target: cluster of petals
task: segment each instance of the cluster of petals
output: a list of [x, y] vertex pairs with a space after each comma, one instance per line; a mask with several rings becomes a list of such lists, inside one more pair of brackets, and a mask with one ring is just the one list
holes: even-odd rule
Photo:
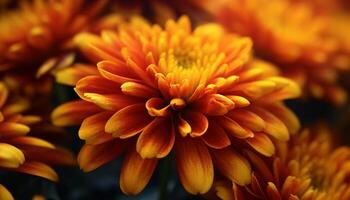
[[[28, 135], [31, 125], [38, 123], [41, 119], [37, 116], [31, 115], [22, 115], [21, 113], [27, 110], [30, 104], [25, 99], [14, 97], [12, 98], [7, 87], [4, 83], [0, 82], [0, 166], [1, 170], [6, 170], [20, 172], [34, 175], [42, 177], [52, 181], [57, 181], [58, 177], [56, 173], [49, 165], [54, 164], [71, 165], [75, 163], [75, 158], [71, 153], [52, 144], [42, 139]], [[0, 184], [0, 199], [9, 200], [13, 199], [12, 195], [7, 191], [5, 187]]]
[[221, 180], [214, 184], [213, 192], [216, 192], [216, 198], [226, 200], [253, 200], [257, 199], [276, 200], [299, 200], [303, 199], [314, 200], [344, 200], [350, 198], [349, 166], [350, 160], [350, 149], [344, 146], [336, 148], [332, 145], [331, 133], [322, 127], [311, 131], [307, 129], [296, 135], [287, 143], [281, 143], [276, 154], [272, 159], [268, 159], [260, 157], [255, 153], [250, 151], [246, 151], [246, 155], [253, 164], [252, 181], [250, 185], [245, 188], [237, 185], [232, 185], [229, 181]]
[[86, 142], [79, 153], [78, 160], [80, 167], [85, 171], [90, 171], [124, 154], [120, 178], [120, 187], [125, 194], [137, 194], [146, 186], [154, 171], [158, 161], [173, 152], [179, 178], [185, 189], [191, 194], [202, 194], [207, 192], [212, 185], [215, 169], [237, 185], [248, 185], [251, 180], [251, 167], [247, 159], [240, 154], [241, 149], [251, 149], [259, 154], [270, 156], [275, 153], [275, 147], [272, 141], [288, 141], [290, 134], [298, 131], [299, 123], [295, 115], [281, 101], [300, 95], [300, 90], [296, 83], [279, 75], [275, 67], [262, 61], [254, 59], [251, 54], [252, 43], [250, 39], [227, 33], [220, 26], [213, 24], [201, 25], [192, 30], [188, 17], [181, 17], [178, 21], [168, 20], [164, 28], [157, 25], [151, 25], [140, 18], [133, 18], [130, 22], [119, 27], [117, 31], [104, 31], [99, 35], [83, 33], [74, 39], [90, 63], [84, 64], [77, 64], [56, 74], [58, 82], [74, 86], [80, 100], [69, 102], [58, 107], [52, 114], [53, 123], [59, 126], [80, 125], [79, 137]]
[[340, 65], [344, 69], [344, 56], [339, 56], [340, 52], [340, 45], [336, 39], [329, 34], [330, 20], [329, 16], [314, 9], [310, 2], [286, 0], [222, 0], [217, 2], [215, 7], [211, 1], [201, 4], [197, 1], [199, 5], [212, 14], [217, 22], [223, 25], [227, 30], [247, 36], [252, 38], [256, 55], [269, 61], [276, 64], [281, 70], [283, 75], [297, 81], [304, 91], [304, 95], [320, 99], [325, 99], [330, 101], [335, 104], [343, 104], [346, 100], [347, 96], [344, 90], [340, 87], [338, 77]]

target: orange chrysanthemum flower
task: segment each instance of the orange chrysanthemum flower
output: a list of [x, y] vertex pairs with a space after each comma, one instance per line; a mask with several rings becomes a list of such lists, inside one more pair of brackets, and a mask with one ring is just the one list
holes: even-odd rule
[[[94, 62], [98, 62], [97, 68], [79, 65], [59, 73], [61, 82], [75, 84], [75, 90], [81, 99], [61, 106], [53, 112], [52, 117], [55, 124], [60, 126], [80, 124], [79, 136], [87, 142], [80, 152], [78, 159], [81, 168], [85, 171], [90, 171], [119, 156], [122, 152], [126, 153], [120, 176], [120, 187], [125, 194], [135, 194], [141, 191], [150, 179], [158, 160], [174, 151], [178, 174], [185, 189], [192, 194], [206, 193], [212, 185], [215, 167], [225, 176], [241, 186], [250, 183], [250, 166], [246, 160], [238, 151], [242, 148], [253, 148], [263, 155], [270, 156], [275, 152], [271, 138], [282, 141], [289, 140], [289, 134], [298, 130], [298, 121], [292, 112], [282, 104], [282, 100], [298, 96], [300, 92], [298, 87], [293, 81], [280, 77], [274, 67], [261, 61], [249, 61], [252, 43], [249, 39], [225, 33], [220, 27], [214, 24], [201, 25], [192, 31], [189, 19], [183, 16], [178, 22], [171, 20], [167, 22], [164, 29], [157, 25], [151, 26], [140, 18], [134, 18], [131, 23], [120, 27], [117, 32], [102, 32], [101, 37], [90, 34], [79, 35], [76, 39], [85, 55]], [[231, 171], [233, 165], [236, 170]]]
[[67, 51], [70, 46], [71, 38], [77, 33], [87, 28], [89, 21], [93, 17], [99, 12], [106, 1], [99, 1], [89, 6], [82, 0], [55, 0], [51, 1], [35, 0], [33, 2], [25, 1], [20, 1], [18, 8], [11, 10], [7, 10], [0, 15], [0, 71], [2, 71], [14, 68], [27, 69], [32, 67], [37, 71], [41, 65], [42, 69], [37, 74], [41, 75], [49, 69], [57, 65], [61, 66], [68, 63], [73, 59], [71, 55], [60, 57], [59, 55]]
[[296, 135], [289, 143], [284, 143], [279, 146], [279, 150], [273, 159], [262, 158], [252, 152], [246, 152], [254, 166], [251, 184], [245, 188], [235, 185], [229, 183], [224, 181], [218, 181], [214, 187], [219, 199], [260, 200], [297, 200], [301, 199], [316, 200], [343, 200], [350, 199], [350, 169], [349, 165], [350, 161], [350, 149], [347, 147], [342, 147], [334, 148], [328, 131], [319, 129], [316, 133], [310, 134], [308, 130], [303, 131], [300, 135]]
[[251, 37], [254, 43], [254, 48], [257, 55], [265, 59], [274, 63], [280, 67], [284, 75], [298, 82], [304, 90], [305, 95], [309, 95], [316, 98], [322, 98], [327, 99], [337, 104], [341, 104], [345, 102], [346, 98], [346, 94], [343, 90], [337, 83], [337, 66], [333, 63], [334, 57], [337, 53], [337, 42], [328, 35], [329, 21], [328, 16], [322, 14], [314, 11], [310, 5], [306, 3], [292, 3], [288, 0], [223, 0], [218, 2], [216, 6], [211, 6], [211, 3], [201, 5], [207, 10], [213, 14], [218, 22], [222, 24], [227, 30], [247, 36]]
[[[21, 115], [20, 113], [28, 108], [29, 104], [27, 101], [19, 98], [9, 98], [9, 93], [7, 88], [4, 84], [0, 82], [0, 168], [2, 169], [26, 173], [42, 177], [53, 181], [57, 181], [58, 177], [56, 173], [48, 164], [65, 164], [69, 165], [74, 164], [74, 158], [70, 153], [65, 150], [56, 148], [53, 144], [41, 139], [27, 135], [30, 131], [30, 125], [31, 125], [40, 121], [40, 117], [29, 115]], [[0, 184], [0, 198], [5, 200], [12, 199], [11, 194]]]

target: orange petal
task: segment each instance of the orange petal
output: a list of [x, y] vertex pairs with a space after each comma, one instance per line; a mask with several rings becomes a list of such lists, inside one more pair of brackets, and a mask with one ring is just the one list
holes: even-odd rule
[[247, 143], [251, 146], [257, 151], [262, 154], [269, 157], [270, 156], [272, 156], [275, 152], [275, 147], [274, 145], [268, 136], [263, 133], [255, 133], [253, 138], [247, 138]]
[[210, 95], [201, 99], [196, 106], [203, 112], [207, 115], [216, 116], [224, 115], [232, 109], [233, 109], [235, 105], [234, 102], [227, 97], [223, 95], [217, 94], [213, 94], [211, 95]]
[[100, 76], [88, 76], [79, 80], [76, 85], [75, 90], [77, 94], [78, 94], [80, 98], [87, 100], [84, 95], [86, 93], [108, 94], [122, 94], [120, 90], [118, 90], [119, 86], [119, 85]]
[[215, 122], [214, 121], [210, 121], [208, 130], [207, 130], [205, 134], [201, 137], [203, 140], [209, 147], [217, 149], [225, 148], [231, 144], [230, 140], [225, 131], [222, 127]]
[[224, 116], [220, 117], [218, 117], [215, 121], [222, 126], [227, 133], [237, 138], [241, 138], [242, 139], [246, 138], [253, 137], [254, 133], [251, 131], [242, 127], [242, 126], [232, 119], [228, 117]]
[[211, 187], [213, 182], [214, 172], [212, 160], [207, 148], [204, 143], [200, 140], [189, 137], [184, 138], [178, 137], [175, 144], [175, 156], [178, 175], [182, 184], [187, 191], [192, 194], [203, 194], [209, 191]]
[[232, 149], [228, 147], [228, 148], [217, 150], [213, 150], [212, 153], [215, 165], [222, 174], [226, 177], [238, 184], [243, 186], [249, 184], [251, 181], [251, 168], [248, 161], [242, 156], [238, 153], [236, 152]]
[[181, 113], [181, 118], [187, 122], [191, 127], [191, 130], [190, 135], [193, 137], [198, 137], [202, 135], [207, 131], [209, 124], [207, 117], [201, 113], [196, 111], [186, 111]]
[[145, 105], [147, 110], [149, 114], [149, 115], [154, 116], [164, 117], [169, 115], [170, 113], [170, 105], [166, 103], [163, 99], [159, 98], [150, 98], [146, 103]]
[[102, 110], [101, 109], [95, 105], [85, 101], [81, 100], [76, 100], [78, 101], [74, 101], [66, 103], [62, 105], [61, 105], [54, 110], [51, 117], [54, 124], [54, 125], [59, 126], [68, 126], [80, 124], [85, 118], [98, 112]]
[[129, 96], [123, 95], [108, 94], [104, 95], [105, 94], [91, 93], [84, 93], [84, 96], [86, 100], [95, 104], [105, 110], [116, 111], [125, 107], [133, 104], [140, 103], [141, 101], [135, 98]]
[[150, 123], [152, 119], [148, 114], [143, 104], [137, 104], [126, 107], [120, 110], [111, 117], [107, 122], [105, 128], [105, 132], [113, 134], [114, 137], [127, 138], [135, 135], [139, 133]]
[[283, 122], [277, 117], [267, 110], [262, 108], [255, 108], [251, 110], [254, 112], [262, 118], [265, 122], [265, 127], [264, 132], [265, 132], [278, 140], [282, 141], [286, 141], [289, 140], [289, 132], [287, 128]]
[[10, 137], [22, 136], [27, 134], [30, 130], [31, 129], [27, 126], [22, 124], [11, 122], [3, 122], [1, 123], [0, 124], [0, 129], [1, 137], [5, 138]]
[[50, 180], [56, 182], [58, 181], [58, 176], [56, 172], [49, 166], [43, 163], [31, 161], [29, 162], [25, 162], [24, 164], [14, 170], [20, 172], [37, 176]]
[[7, 88], [5, 84], [1, 82], [0, 83], [0, 108], [4, 105], [8, 97], [8, 93], [9, 93]]
[[22, 151], [16, 147], [6, 143], [0, 143], [0, 167], [11, 168], [15, 168], [19, 166], [24, 163], [25, 159], [24, 155]]
[[128, 195], [135, 195], [141, 192], [145, 187], [149, 181], [152, 175], [157, 164], [158, 159], [144, 159], [135, 151], [130, 151], [126, 156], [123, 162], [122, 169], [121, 167], [120, 182], [120, 187], [123, 192], [124, 193]]
[[0, 184], [0, 199], [3, 200], [14, 200], [13, 196], [11, 194], [4, 186]]
[[79, 135], [80, 139], [84, 140], [88, 140], [90, 138], [94, 138], [94, 137], [102, 132], [104, 132], [106, 121], [111, 117], [113, 113], [111, 112], [101, 112], [84, 119], [84, 120], [81, 125], [79, 131]]
[[125, 143], [124, 141], [116, 140], [96, 145], [84, 145], [81, 149], [78, 156], [77, 160], [80, 167], [84, 172], [89, 172], [101, 166], [110, 161], [115, 159], [122, 153], [124, 149]]
[[32, 147], [23, 147], [23, 152], [24, 150], [25, 155], [28, 159], [38, 161], [46, 164], [53, 165], [63, 165], [72, 166], [76, 165], [76, 158], [74, 154], [66, 149], [59, 147], [55, 147], [55, 149], [51, 149], [38, 147], [34, 147], [30, 146]]
[[158, 117], [151, 122], [143, 131], [139, 137], [137, 143], [137, 151], [141, 156], [143, 158], [162, 158], [168, 155], [172, 148], [174, 144], [175, 138], [175, 133], [173, 124], [170, 118], [166, 118]]
[[253, 131], [263, 131], [266, 125], [265, 124], [264, 120], [261, 118], [256, 114], [247, 110], [241, 109], [236, 109], [229, 113], [228, 116], [236, 121], [241, 125], [246, 127]]
[[133, 73], [129, 71], [127, 67], [126, 68], [126, 63], [116, 62], [109, 61], [105, 60], [107, 61], [102, 61], [97, 64], [98, 69], [101, 75], [107, 79], [108, 79], [117, 83], [122, 84], [126, 82], [139, 82]]
[[22, 147], [27, 146], [34, 146], [44, 148], [52, 149], [56, 148], [50, 143], [42, 139], [37, 138], [28, 136], [20, 136], [18, 137], [13, 138], [6, 140], [10, 143], [16, 146]]
[[60, 70], [54, 73], [55, 78], [58, 83], [73, 86], [75, 86], [77, 82], [81, 79], [90, 75], [98, 75], [98, 71], [96, 67], [94, 65], [78, 64], [74, 64], [73, 66]]
[[121, 90], [124, 94], [139, 97], [146, 98], [150, 98], [154, 97], [159, 96], [159, 93], [155, 89], [143, 84], [138, 83], [134, 82], [126, 82], [121, 85]]
[[280, 104], [276, 104], [268, 105], [266, 108], [283, 122], [286, 126], [291, 134], [297, 133], [299, 130], [301, 125], [300, 124], [298, 117], [287, 107], [282, 103], [278, 103]]

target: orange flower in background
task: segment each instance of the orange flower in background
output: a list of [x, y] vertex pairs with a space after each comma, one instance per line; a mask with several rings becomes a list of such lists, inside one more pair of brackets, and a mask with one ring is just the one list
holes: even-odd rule
[[[20, 172], [39, 176], [53, 181], [57, 181], [58, 177], [56, 173], [48, 164], [52, 164], [71, 165], [75, 163], [75, 158], [71, 153], [63, 149], [56, 147], [52, 144], [44, 140], [27, 135], [30, 131], [30, 126], [40, 121], [39, 117], [31, 115], [22, 115], [21, 113], [28, 109], [29, 103], [23, 99], [14, 97], [9, 99], [9, 92], [5, 84], [0, 82], [0, 168], [2, 169]], [[12, 195], [0, 184], [0, 199], [12, 199]]]
[[89, 5], [83, 0], [56, 0], [52, 1], [34, 0], [33, 2], [25, 1], [20, 1], [18, 8], [3, 11], [0, 16], [0, 71], [8, 70], [14, 68], [28, 71], [40, 76], [53, 67], [62, 67], [71, 63], [74, 59], [74, 55], [69, 52], [71, 38], [77, 33], [87, 28], [93, 17], [97, 15], [107, 1], [102, 1]]
[[81, 34], [75, 39], [86, 56], [94, 63], [98, 62], [96, 67], [80, 64], [60, 72], [57, 78], [61, 83], [73, 85], [81, 100], [70, 102], [60, 106], [52, 114], [54, 125], [65, 126], [81, 124], [78, 136], [86, 142], [78, 155], [79, 166], [85, 171], [91, 171], [125, 153], [125, 158], [121, 169], [120, 186], [125, 194], [136, 194], [143, 190], [151, 177], [159, 159], [164, 158], [173, 150], [180, 181], [188, 192], [194, 194], [202, 194], [207, 192], [212, 184], [214, 176], [214, 166], [226, 177], [239, 185], [247, 185], [251, 179], [250, 167], [246, 159], [239, 153], [241, 149], [252, 148], [263, 155], [270, 156], [274, 153], [275, 148], [271, 140], [285, 141], [289, 139], [289, 134], [298, 131], [299, 124], [294, 114], [282, 104], [282, 100], [297, 97], [301, 91], [293, 81], [280, 77], [276, 69], [269, 64], [256, 60], [250, 60], [251, 48], [252, 44], [250, 39], [226, 33], [218, 26], [213, 24], [202, 25], [192, 30], [188, 17], [182, 17], [176, 22], [172, 20], [167, 22], [164, 29], [157, 25], [151, 26], [141, 18], [134, 18], [131, 23], [121, 26], [117, 32], [105, 31], [99, 36], [91, 34]]
[[289, 143], [284, 143], [279, 146], [278, 151], [273, 159], [268, 159], [261, 157], [254, 153], [247, 151], [246, 154], [250, 159], [254, 166], [252, 178], [252, 183], [246, 188], [231, 184], [226, 181], [219, 181], [213, 186], [218, 198], [224, 200], [228, 199], [251, 200], [257, 199], [276, 200], [304, 199], [315, 200], [343, 200], [350, 199], [350, 184], [349, 179], [350, 175], [349, 171], [350, 151], [349, 147], [342, 147], [334, 148], [329, 130], [321, 129], [312, 130], [304, 130], [300, 135], [296, 135], [291, 139]]
[[338, 43], [328, 34], [329, 20], [328, 16], [314, 11], [312, 6], [306, 3], [297, 3], [286, 0], [223, 0], [218, 2], [216, 6], [212, 6], [209, 1], [201, 6], [211, 13], [217, 21], [223, 25], [227, 30], [247, 36], [252, 38], [257, 56], [274, 63], [281, 68], [283, 75], [288, 77], [298, 82], [303, 89], [306, 96], [310, 96], [322, 99], [327, 99], [336, 104], [340, 104], [344, 103], [346, 99], [346, 95], [342, 88], [337, 83], [338, 67], [334, 60], [337, 55]]

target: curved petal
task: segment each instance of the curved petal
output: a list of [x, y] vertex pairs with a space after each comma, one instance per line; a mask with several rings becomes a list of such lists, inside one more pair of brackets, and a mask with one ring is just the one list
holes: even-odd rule
[[44, 148], [50, 149], [54, 149], [55, 147], [54, 145], [50, 143], [45, 140], [42, 139], [29, 136], [21, 136], [13, 138], [7, 140], [7, 142], [21, 148], [23, 147], [23, 148], [27, 146], [28, 147], [32, 147], [32, 146]]
[[159, 95], [158, 91], [153, 88], [143, 84], [134, 82], [126, 82], [121, 85], [121, 90], [124, 94], [128, 95], [133, 96], [144, 98], [150, 98], [159, 96]]
[[23, 151], [26, 157], [26, 158], [40, 162], [50, 165], [57, 165], [74, 166], [77, 164], [75, 155], [70, 151], [66, 149], [59, 147], [55, 147], [55, 149], [51, 149], [39, 147], [35, 147], [31, 146], [29, 147], [23, 147]]
[[142, 102], [138, 99], [130, 96], [114, 94], [108, 94], [88, 93], [84, 93], [84, 99], [95, 104], [96, 105], [105, 110], [114, 111], [116, 111], [130, 105]]
[[174, 144], [175, 140], [175, 132], [173, 124], [170, 118], [164, 118], [158, 117], [151, 122], [143, 131], [139, 137], [136, 145], [137, 151], [141, 156], [143, 158], [162, 158], [168, 155], [172, 148]]
[[283, 122], [286, 126], [291, 134], [297, 133], [299, 130], [301, 125], [300, 124], [298, 117], [287, 107], [282, 103], [275, 103], [277, 104], [267, 105], [266, 108]]
[[254, 133], [248, 129], [242, 127], [242, 126], [232, 119], [226, 116], [221, 116], [223, 117], [218, 117], [214, 120], [223, 127], [226, 132], [234, 137], [242, 139], [253, 137]]
[[214, 172], [212, 160], [207, 148], [201, 140], [189, 137], [184, 138], [178, 137], [175, 144], [175, 153], [176, 165], [179, 177], [182, 184], [187, 191], [192, 194], [203, 194], [209, 191], [212, 185], [214, 176]]
[[78, 156], [77, 160], [80, 167], [84, 172], [88, 172], [92, 171], [110, 161], [115, 159], [123, 152], [125, 144], [125, 141], [116, 140], [96, 145], [84, 145], [81, 149]]
[[87, 100], [84, 95], [86, 93], [108, 94], [122, 94], [120, 90], [118, 88], [121, 86], [101, 76], [88, 76], [83, 78], [78, 81], [76, 85], [75, 90], [79, 97], [85, 100]]
[[98, 71], [96, 67], [97, 66], [92, 65], [80, 64], [74, 64], [73, 66], [60, 70], [54, 73], [55, 78], [58, 83], [66, 85], [75, 86], [77, 82], [81, 79], [90, 75], [98, 75]]
[[120, 175], [120, 187], [123, 192], [124, 193], [130, 195], [135, 195], [142, 191], [145, 187], [149, 181], [154, 171], [157, 164], [158, 159], [144, 159], [135, 151], [130, 151], [126, 156], [123, 162]]
[[26, 135], [30, 130], [31, 129], [27, 126], [19, 123], [9, 122], [4, 122], [0, 123], [0, 134], [2, 138], [9, 138], [13, 137]]
[[84, 120], [81, 125], [79, 131], [79, 135], [80, 139], [85, 140], [89, 140], [87, 139], [93, 138], [97, 135], [101, 134], [100, 133], [105, 131], [105, 125], [107, 121], [112, 115], [114, 113], [110, 112], [102, 112], [91, 116], [85, 119]]
[[105, 132], [113, 134], [114, 137], [127, 138], [135, 135], [139, 133], [151, 122], [152, 118], [148, 114], [143, 104], [136, 104], [124, 108], [120, 110], [111, 117], [107, 122], [105, 128]]
[[184, 111], [186, 112], [181, 113], [181, 118], [187, 122], [191, 127], [191, 130], [190, 135], [193, 137], [198, 137], [202, 135], [207, 131], [209, 124], [207, 117], [201, 113], [196, 111]]
[[254, 137], [246, 139], [247, 143], [251, 146], [257, 151], [262, 154], [269, 157], [270, 156], [272, 156], [275, 152], [275, 147], [273, 143], [268, 136], [263, 133], [256, 133], [255, 132]]
[[145, 105], [147, 110], [149, 114], [149, 115], [154, 116], [164, 117], [169, 115], [170, 113], [170, 105], [166, 103], [163, 99], [159, 98], [150, 98], [146, 103]]
[[213, 150], [212, 152], [213, 158], [215, 165], [221, 173], [232, 181], [238, 184], [243, 186], [249, 184], [251, 181], [251, 168], [248, 161], [242, 156], [238, 153], [236, 152], [232, 149], [228, 147], [228, 148], [217, 150]]
[[78, 101], [74, 101], [66, 103], [62, 105], [61, 105], [54, 110], [51, 116], [54, 125], [59, 126], [68, 126], [80, 124], [85, 118], [98, 112], [102, 109], [93, 104], [82, 100], [76, 100]]
[[24, 163], [25, 159], [24, 155], [22, 151], [16, 147], [6, 143], [0, 143], [0, 167], [11, 168], [15, 168], [19, 166]]
[[241, 125], [246, 127], [253, 131], [263, 131], [266, 125], [265, 124], [264, 120], [261, 118], [256, 114], [250, 111], [242, 109], [236, 109], [229, 113], [228, 116], [232, 119], [236, 121]]
[[196, 107], [201, 110], [201, 111], [207, 115], [214, 116], [219, 116], [224, 115], [234, 108], [235, 106], [234, 102], [227, 97], [223, 95], [219, 94], [214, 94], [204, 97], [198, 101]]
[[289, 132], [285, 124], [277, 117], [266, 109], [260, 108], [254, 107], [256, 108], [252, 108], [252, 111], [258, 115], [265, 121], [265, 125], [264, 132], [270, 135], [276, 139], [281, 141], [285, 141], [289, 140]]
[[207, 130], [205, 134], [201, 137], [203, 140], [209, 147], [217, 149], [225, 148], [231, 144], [231, 142], [224, 129], [219, 125], [216, 122], [210, 121], [208, 130]]
[[15, 171], [33, 175], [41, 177], [52, 181], [57, 182], [59, 178], [58, 177], [57, 173], [49, 166], [43, 163], [31, 161], [30, 162], [26, 162], [22, 165], [15, 169], [14, 169]]
[[0, 184], [0, 199], [3, 200], [14, 200], [13, 196], [11, 194], [4, 186]]
[[126, 63], [119, 62], [115, 62], [109, 61], [105, 60], [107, 61], [102, 61], [97, 64], [98, 69], [101, 75], [107, 79], [113, 81], [117, 83], [122, 84], [126, 82], [139, 82], [135, 76], [130, 70], [129, 71], [127, 66], [126, 68]]

